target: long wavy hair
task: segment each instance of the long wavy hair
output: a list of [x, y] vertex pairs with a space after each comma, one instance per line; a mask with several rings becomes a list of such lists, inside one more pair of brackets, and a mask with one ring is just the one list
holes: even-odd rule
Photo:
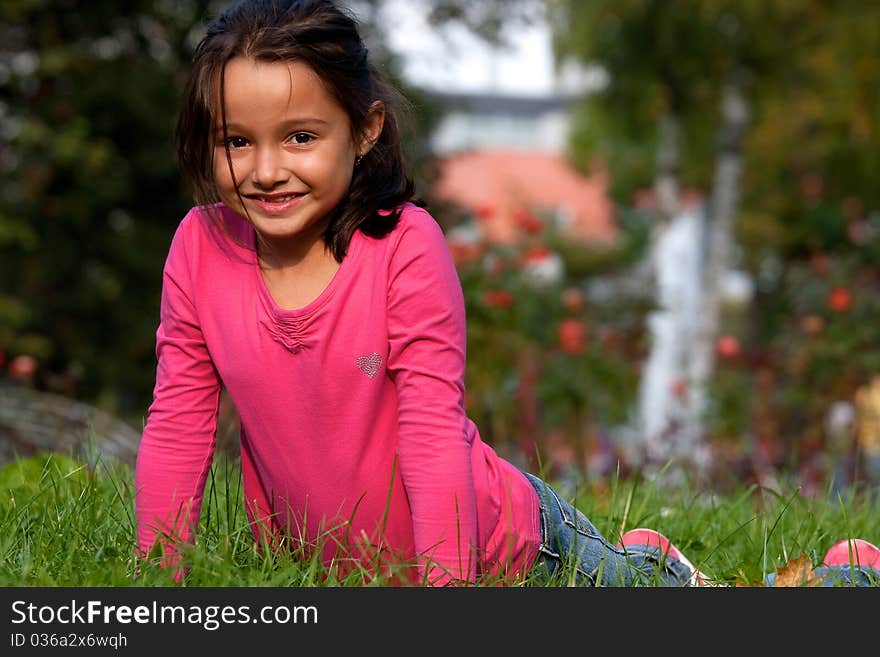
[[357, 19], [348, 9], [330, 0], [243, 0], [231, 5], [209, 24], [194, 53], [190, 74], [184, 89], [175, 132], [175, 142], [178, 165], [198, 205], [213, 206], [221, 199], [214, 177], [214, 135], [217, 125], [221, 125], [225, 134], [224, 89], [225, 67], [230, 60], [240, 56], [263, 62], [303, 62], [313, 69], [348, 116], [354, 141], [360, 135], [372, 104], [380, 100], [385, 106], [384, 126], [378, 140], [355, 168], [349, 190], [333, 211], [323, 237], [325, 244], [339, 263], [344, 258], [354, 232], [359, 229], [367, 235], [381, 237], [393, 229], [399, 219], [401, 203], [414, 199], [414, 184], [406, 169], [401, 137], [399, 114], [407, 104], [399, 92], [386, 82], [372, 64], [360, 34]]

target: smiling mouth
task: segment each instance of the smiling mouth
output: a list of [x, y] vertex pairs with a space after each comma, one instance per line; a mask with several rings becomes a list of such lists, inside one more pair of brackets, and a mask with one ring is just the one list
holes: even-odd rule
[[306, 197], [306, 193], [285, 193], [263, 194], [255, 193], [244, 195], [263, 215], [270, 216], [284, 216], [295, 209], [302, 201]]
[[286, 194], [251, 194], [245, 195], [246, 198], [265, 203], [285, 203], [305, 195], [301, 193], [288, 193]]

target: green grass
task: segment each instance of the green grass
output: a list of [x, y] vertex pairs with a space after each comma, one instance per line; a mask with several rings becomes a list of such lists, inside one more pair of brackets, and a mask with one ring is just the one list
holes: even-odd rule
[[[775, 492], [750, 486], [723, 496], [683, 487], [676, 490], [642, 479], [614, 479], [593, 490], [576, 494], [575, 503], [610, 540], [629, 529], [645, 525], [663, 532], [703, 571], [732, 586], [759, 586], [764, 575], [805, 554], [816, 565], [826, 550], [839, 539], [856, 536], [880, 543], [880, 514], [860, 495], [821, 499], [801, 497], [794, 482]], [[133, 472], [129, 466], [97, 460], [91, 464], [57, 453], [13, 461], [0, 469], [0, 586], [174, 586], [171, 572], [134, 560], [135, 528], [133, 505]], [[299, 553], [270, 557], [255, 544], [243, 510], [240, 472], [235, 462], [220, 458], [213, 466], [206, 489], [197, 542], [185, 553], [186, 564], [191, 568], [183, 586], [292, 586], [297, 587], [364, 586], [368, 580], [358, 571], [341, 578], [323, 567], [316, 558]], [[549, 585], [565, 585], [565, 577]], [[383, 586], [382, 579], [368, 585]]]

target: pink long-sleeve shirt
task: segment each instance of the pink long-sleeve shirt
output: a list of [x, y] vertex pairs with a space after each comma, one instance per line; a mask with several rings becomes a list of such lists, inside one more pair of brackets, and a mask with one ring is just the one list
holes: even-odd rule
[[380, 240], [356, 231], [335, 277], [315, 300], [299, 310], [280, 309], [265, 286], [256, 257], [253, 229], [243, 218], [221, 205], [216, 206], [234, 240], [214, 225], [204, 208], [193, 208], [178, 226], [166, 260], [156, 349], [158, 360], [156, 384], [136, 464], [136, 510], [140, 551], [146, 554], [158, 539], [157, 530], [184, 541], [192, 540], [212, 459], [221, 386], [226, 388], [241, 418], [241, 462], [246, 508], [258, 539], [288, 537], [298, 545], [320, 544], [325, 562], [378, 558], [382, 564], [408, 562], [418, 580], [442, 584], [454, 579], [471, 581], [482, 572], [510, 579], [526, 573], [536, 557], [540, 534], [537, 495], [524, 474], [485, 444], [464, 409], [466, 331], [462, 290], [442, 231], [427, 211], [407, 203], [397, 227]]

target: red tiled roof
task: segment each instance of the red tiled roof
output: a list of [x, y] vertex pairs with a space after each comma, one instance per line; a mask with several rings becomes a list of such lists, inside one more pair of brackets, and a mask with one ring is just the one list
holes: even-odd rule
[[564, 231], [570, 238], [586, 241], [614, 241], [617, 236], [613, 205], [607, 193], [607, 176], [603, 171], [587, 177], [576, 171], [562, 154], [535, 151], [493, 150], [481, 150], [459, 153], [439, 159], [439, 175], [433, 191], [434, 196], [472, 212], [478, 217], [489, 241], [510, 243], [519, 237], [522, 211], [537, 213], [550, 212], [568, 216]]

